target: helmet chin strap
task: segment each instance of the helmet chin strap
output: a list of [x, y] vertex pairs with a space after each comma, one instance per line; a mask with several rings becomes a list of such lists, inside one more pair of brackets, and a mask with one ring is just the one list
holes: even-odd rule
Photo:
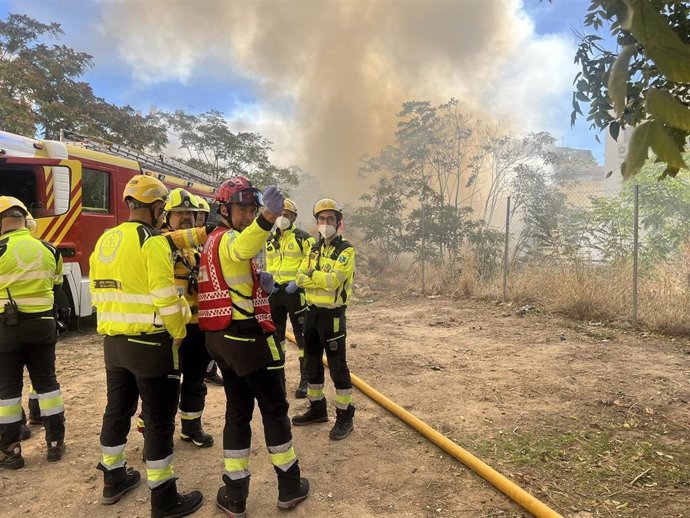
[[157, 219], [155, 215], [155, 209], [153, 204], [149, 206], [149, 212], [151, 220], [151, 226], [155, 228], [157, 228]]

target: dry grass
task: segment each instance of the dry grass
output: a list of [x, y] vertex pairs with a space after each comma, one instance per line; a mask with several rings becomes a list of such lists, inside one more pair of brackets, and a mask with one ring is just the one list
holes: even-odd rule
[[690, 268], [683, 256], [658, 265], [640, 279], [639, 312], [639, 318], [642, 323], [651, 329], [670, 335], [690, 335]]
[[[534, 305], [541, 310], [584, 321], [632, 322], [632, 264], [597, 266], [580, 262], [560, 265], [526, 264], [512, 269], [508, 277], [508, 299], [516, 305]], [[690, 335], [690, 265], [681, 257], [662, 263], [640, 273], [638, 323], [647, 329], [669, 335]], [[465, 250], [462, 261], [451, 265], [425, 264], [425, 294], [467, 298], [475, 297], [496, 300], [502, 300], [502, 274], [500, 270], [490, 279], [481, 279], [477, 257], [469, 250]], [[378, 279], [371, 279], [374, 289], [381, 291], [393, 290], [405, 293], [420, 293], [422, 289], [421, 264], [410, 258], [403, 257], [377, 274]]]

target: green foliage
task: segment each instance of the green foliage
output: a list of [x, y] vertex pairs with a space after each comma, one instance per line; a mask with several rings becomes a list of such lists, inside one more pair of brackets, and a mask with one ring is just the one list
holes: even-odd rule
[[602, 258], [608, 262], [626, 260], [631, 257], [633, 246], [633, 217], [635, 189], [639, 184], [639, 210], [641, 243], [640, 258], [644, 266], [651, 266], [669, 258], [674, 254], [680, 252], [690, 239], [690, 181], [678, 178], [660, 183], [658, 179], [664, 168], [663, 164], [646, 164], [635, 178], [635, 182], [626, 183], [618, 196], [612, 197], [601, 196], [592, 198], [592, 206], [589, 212], [588, 232], [591, 240], [591, 246], [602, 254]]
[[163, 148], [167, 142], [166, 130], [152, 117], [140, 117], [130, 106], [118, 107], [95, 95], [89, 84], [78, 79], [94, 64], [90, 55], [59, 44], [48, 45], [44, 40], [60, 38], [64, 33], [58, 23], [43, 24], [25, 15], [9, 14], [5, 20], [0, 20], [0, 118], [3, 130], [29, 136], [40, 135], [46, 138], [57, 139], [61, 128], [114, 141], [138, 149], [146, 148], [157, 151]]
[[294, 169], [276, 167], [269, 159], [272, 143], [257, 133], [245, 132], [233, 133], [229, 127], [222, 113], [216, 110], [210, 110], [199, 115], [188, 114], [177, 112], [173, 114], [161, 113], [159, 117], [179, 140], [180, 146], [188, 155], [186, 162], [191, 166], [211, 174], [218, 181], [240, 175], [246, 176], [257, 186], [279, 185], [286, 187], [298, 185], [298, 174]]
[[654, 151], [658, 160], [668, 165], [659, 177], [674, 176], [689, 165], [680, 157], [686, 148], [689, 135], [690, 101], [690, 3], [686, 0], [591, 0], [584, 26], [598, 30], [606, 25], [621, 49], [619, 54], [602, 46], [600, 37], [594, 34], [582, 35], [575, 60], [583, 69], [576, 75], [571, 120], [573, 124], [581, 113], [580, 102], [589, 103], [588, 120], [593, 128], [608, 129], [613, 138], [617, 139], [620, 129], [629, 126], [636, 127], [622, 171], [624, 177], [629, 178], [637, 174], [647, 158], [650, 147]]

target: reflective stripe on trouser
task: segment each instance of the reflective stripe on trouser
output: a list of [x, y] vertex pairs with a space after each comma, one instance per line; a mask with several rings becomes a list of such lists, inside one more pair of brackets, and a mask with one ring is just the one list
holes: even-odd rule
[[165, 458], [158, 460], [147, 460], [146, 463], [148, 487], [152, 489], [161, 485], [174, 477], [173, 462], [173, 456], [172, 454]]
[[336, 407], [343, 409], [348, 407], [352, 402], [352, 384], [346, 357], [346, 325], [345, 308], [329, 309], [310, 307], [305, 319], [304, 331], [305, 345], [305, 370], [307, 374], [308, 384], [307, 395], [312, 402], [323, 398], [323, 387], [325, 376], [324, 366], [322, 361], [323, 353], [327, 356], [330, 376], [336, 389]]
[[268, 450], [270, 454], [272, 464], [277, 468], [285, 472], [295, 463], [297, 459], [293, 448], [292, 441], [276, 446], [269, 446]]
[[100, 438], [102, 446], [113, 447], [125, 443], [130, 430], [132, 418], [135, 414], [139, 397], [142, 402], [142, 416], [146, 422], [144, 433], [144, 455], [147, 460], [148, 483], [151, 488], [157, 487], [173, 477], [173, 440], [179, 393], [179, 373], [173, 369], [173, 362], [170, 336], [138, 336], [138, 338], [160, 344], [155, 346], [131, 343], [127, 337], [106, 337], [104, 341], [104, 356], [106, 365], [107, 401]]
[[290, 421], [288, 417], [288, 403], [286, 398], [283, 370], [271, 370], [265, 367], [241, 377], [219, 356], [216, 359], [222, 374], [227, 399], [226, 406], [226, 419], [223, 435], [224, 463], [226, 472], [231, 479], [237, 480], [249, 475], [248, 460], [251, 443], [251, 422], [254, 412], [255, 402], [257, 402], [261, 413], [265, 442], [274, 464], [289, 464], [295, 456], [291, 448], [292, 438]]
[[348, 408], [352, 402], [352, 389], [336, 389], [336, 395], [335, 400], [336, 404], [336, 408], [343, 409], [343, 410]]
[[59, 414], [64, 412], [64, 403], [60, 389], [46, 393], [38, 393], [38, 400], [41, 416], [47, 417]]
[[250, 448], [235, 450], [224, 450], [224, 469], [226, 473], [231, 480], [237, 480], [248, 477], [250, 475], [249, 466], [249, 458]]
[[102, 456], [101, 461], [102, 466], [108, 471], [110, 471], [126, 466], [125, 444], [110, 447], [101, 445]]
[[324, 391], [324, 383], [317, 384], [307, 383], [307, 396], [310, 401], [316, 401], [324, 399], [325, 396]]
[[0, 399], [0, 424], [6, 424], [18, 422], [22, 421], [22, 415], [21, 398], [13, 398], [9, 399]]
[[185, 412], [181, 410], [180, 411], [180, 418], [183, 420], [192, 420], [201, 418], [203, 412], [202, 411], [196, 412]]

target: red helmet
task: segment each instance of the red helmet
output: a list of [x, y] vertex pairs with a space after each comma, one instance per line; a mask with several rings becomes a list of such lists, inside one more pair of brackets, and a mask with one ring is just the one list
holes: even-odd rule
[[222, 204], [229, 204], [234, 203], [259, 207], [263, 205], [262, 200], [262, 192], [258, 189], [252, 186], [251, 182], [243, 176], [239, 176], [223, 181], [216, 194], [215, 202]]

